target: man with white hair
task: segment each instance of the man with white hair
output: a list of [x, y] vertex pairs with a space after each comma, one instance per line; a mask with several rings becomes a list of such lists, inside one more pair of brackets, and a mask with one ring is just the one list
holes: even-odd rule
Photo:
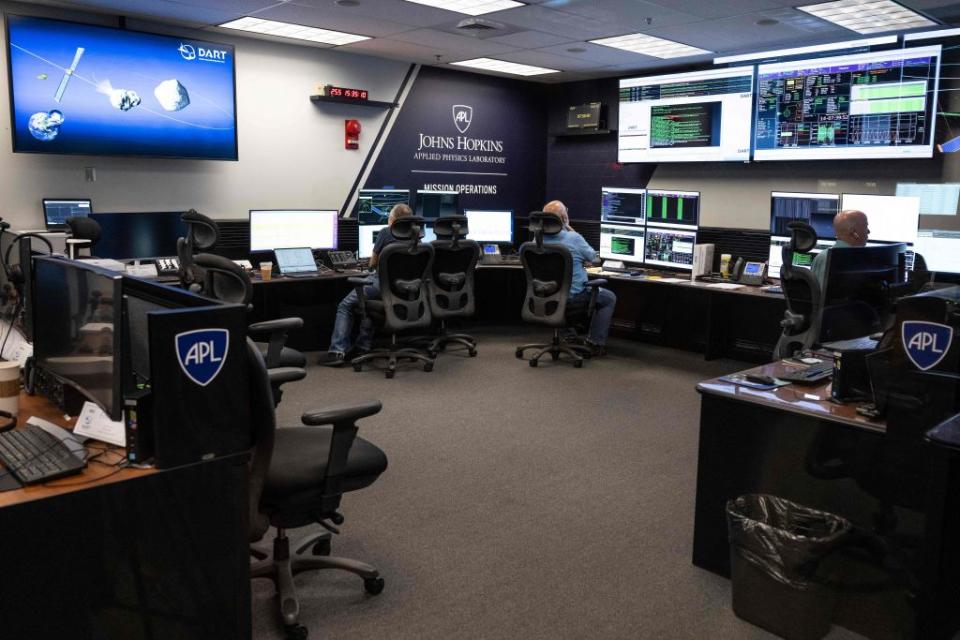
[[[835, 216], [833, 223], [836, 239], [835, 248], [862, 247], [866, 245], [869, 235], [868, 220], [866, 214], [858, 210], [843, 210]], [[811, 270], [822, 287], [826, 281], [827, 251], [821, 251], [814, 259], [811, 265]]]

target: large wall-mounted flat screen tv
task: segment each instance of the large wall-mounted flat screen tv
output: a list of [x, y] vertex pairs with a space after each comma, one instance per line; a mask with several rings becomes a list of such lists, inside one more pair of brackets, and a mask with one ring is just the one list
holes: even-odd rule
[[198, 158], [237, 160], [234, 48], [230, 45], [33, 17], [7, 15], [7, 32], [13, 142], [15, 152]]
[[758, 65], [754, 160], [930, 158], [933, 150], [941, 45], [896, 50]]

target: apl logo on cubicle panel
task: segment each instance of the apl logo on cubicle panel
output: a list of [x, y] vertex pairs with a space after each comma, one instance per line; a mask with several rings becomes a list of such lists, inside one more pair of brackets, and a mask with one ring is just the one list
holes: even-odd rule
[[225, 329], [211, 329], [194, 330], [180, 333], [175, 336], [175, 344], [179, 363], [183, 371], [192, 381], [201, 386], [205, 386], [214, 380], [221, 370], [226, 359], [229, 343], [229, 331]]
[[909, 359], [915, 366], [924, 371], [933, 368], [943, 360], [950, 348], [954, 331], [952, 327], [942, 324], [923, 321], [903, 321], [901, 330], [903, 346]]

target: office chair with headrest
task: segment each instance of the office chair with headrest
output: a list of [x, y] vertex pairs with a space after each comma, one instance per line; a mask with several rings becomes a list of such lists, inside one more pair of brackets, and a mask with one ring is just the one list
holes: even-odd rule
[[[250, 577], [272, 579], [277, 590], [281, 619], [290, 638], [306, 638], [307, 630], [298, 623], [299, 604], [293, 576], [307, 570], [336, 569], [348, 571], [361, 577], [367, 593], [374, 595], [383, 591], [384, 582], [376, 568], [360, 561], [329, 556], [331, 535], [340, 533], [337, 528], [345, 519], [339, 512], [342, 494], [370, 486], [388, 467], [387, 457], [377, 446], [357, 436], [357, 421], [380, 412], [381, 404], [376, 401], [305, 412], [301, 418], [303, 425], [277, 429], [271, 389], [275, 384], [275, 371], [268, 371], [259, 350], [248, 339], [246, 356], [250, 365], [250, 397], [254, 442], [248, 475], [251, 554]], [[286, 530], [319, 523], [324, 529], [292, 544]], [[271, 525], [277, 529], [270, 550], [252, 544], [265, 537]]]
[[101, 235], [101, 225], [95, 220], [85, 216], [72, 216], [65, 219], [69, 230], [69, 236], [66, 241], [69, 257], [72, 259], [79, 257], [79, 250], [87, 248], [92, 256], [94, 246], [99, 242]]
[[558, 215], [545, 212], [531, 212], [529, 222], [529, 231], [535, 239], [520, 246], [520, 256], [526, 278], [527, 288], [521, 314], [524, 321], [551, 326], [554, 330], [552, 341], [547, 344], [529, 344], [517, 347], [515, 355], [521, 360], [527, 350], [538, 349], [529, 362], [531, 367], [536, 367], [542, 355], [549, 354], [555, 362], [563, 354], [570, 356], [575, 367], [582, 367], [583, 359], [591, 357], [590, 347], [578, 344], [562, 344], [560, 338], [561, 330], [570, 327], [588, 327], [595, 309], [599, 287], [606, 284], [606, 280], [598, 279], [589, 281], [586, 286], [590, 291], [590, 297], [571, 301], [569, 293], [572, 281], [573, 267], [573, 258], [568, 248], [558, 243], [544, 243], [544, 237], [558, 235], [563, 229], [563, 223]]
[[177, 240], [177, 254], [180, 267], [179, 276], [183, 286], [195, 292], [200, 291], [200, 284], [203, 280], [203, 274], [194, 263], [194, 256], [197, 251], [206, 251], [212, 249], [219, 240], [219, 228], [216, 221], [192, 209], [181, 214], [181, 221], [187, 225], [187, 236]]
[[791, 235], [790, 240], [782, 249], [781, 283], [787, 306], [783, 319], [780, 324], [783, 330], [774, 351], [774, 358], [779, 359], [792, 357], [796, 352], [813, 347], [819, 340], [822, 311], [822, 296], [820, 284], [810, 269], [793, 267], [794, 253], [806, 254], [816, 247], [818, 237], [812, 226], [802, 221], [794, 221], [787, 225]]
[[390, 229], [398, 241], [387, 245], [379, 255], [377, 266], [377, 274], [381, 300], [367, 299], [364, 289], [368, 281], [364, 278], [352, 278], [348, 280], [358, 291], [358, 309], [363, 322], [369, 321], [391, 333], [391, 342], [389, 348], [375, 349], [351, 360], [355, 371], [361, 371], [364, 363], [380, 360], [387, 360], [386, 378], [393, 378], [400, 360], [422, 361], [424, 371], [432, 371], [434, 358], [419, 349], [398, 344], [397, 336], [400, 332], [431, 327], [432, 319], [428, 291], [428, 285], [434, 253], [433, 247], [429, 244], [422, 244], [424, 218], [409, 216], [395, 221]]
[[446, 322], [447, 318], [462, 318], [471, 317], [475, 311], [474, 273], [481, 253], [478, 243], [467, 238], [469, 230], [467, 216], [450, 216], [437, 219], [434, 225], [434, 231], [437, 239], [431, 243], [434, 251], [434, 256], [428, 288], [431, 312], [434, 319], [440, 321], [440, 335], [432, 340], [428, 348], [430, 355], [434, 357], [450, 343], [464, 345], [471, 357], [476, 355], [477, 339], [469, 335], [460, 333], [446, 333]]

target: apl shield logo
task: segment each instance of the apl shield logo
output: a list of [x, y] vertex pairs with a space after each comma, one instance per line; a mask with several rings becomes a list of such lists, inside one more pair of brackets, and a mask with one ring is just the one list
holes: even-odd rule
[[181, 43], [178, 49], [182, 57], [186, 60], [194, 60], [196, 57], [196, 51], [192, 45], [188, 44]]
[[902, 326], [902, 342], [907, 355], [911, 362], [921, 370], [929, 370], [941, 362], [949, 350], [951, 345], [954, 331], [952, 327], [941, 324], [922, 321], [903, 321]]
[[201, 329], [176, 334], [175, 343], [179, 363], [183, 371], [192, 381], [201, 386], [205, 386], [214, 380], [221, 370], [226, 359], [229, 342], [229, 331], [225, 329]]
[[453, 105], [452, 108], [454, 124], [460, 133], [463, 134], [468, 130], [472, 121], [472, 114], [473, 110], [471, 106], [463, 105]]

